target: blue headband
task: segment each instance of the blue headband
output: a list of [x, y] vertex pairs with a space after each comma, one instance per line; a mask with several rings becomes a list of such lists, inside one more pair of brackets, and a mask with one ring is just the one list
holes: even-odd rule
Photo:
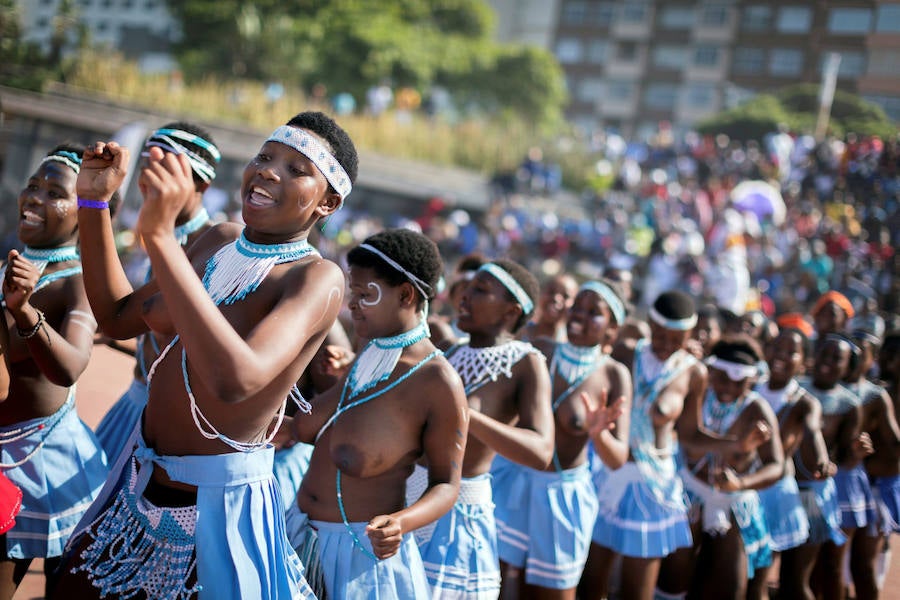
[[531, 313], [534, 307], [534, 303], [521, 285], [504, 269], [495, 263], [488, 262], [482, 265], [478, 270], [488, 273], [498, 280], [512, 295], [516, 301], [522, 306], [524, 315]]
[[64, 164], [74, 170], [77, 175], [80, 172], [80, 168], [82, 160], [80, 156], [73, 152], [61, 150], [46, 156], [41, 160], [41, 164], [49, 162], [58, 162]]
[[215, 178], [215, 167], [205, 158], [185, 146], [179, 142], [189, 143], [208, 151], [217, 164], [222, 157], [216, 146], [207, 140], [194, 134], [178, 129], [161, 128], [155, 131], [147, 140], [144, 147], [158, 147], [167, 152], [187, 155], [193, 172], [204, 182], [209, 183]]
[[626, 313], [624, 304], [611, 287], [604, 283], [599, 281], [588, 281], [582, 285], [579, 291], [592, 291], [599, 295], [603, 301], [607, 304], [617, 324], [621, 325], [624, 321]]

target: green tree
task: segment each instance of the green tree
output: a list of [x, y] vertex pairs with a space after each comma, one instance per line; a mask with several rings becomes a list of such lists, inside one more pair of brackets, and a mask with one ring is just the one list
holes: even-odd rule
[[[736, 108], [722, 112], [700, 123], [697, 129], [702, 133], [724, 133], [733, 138], [743, 140], [753, 139], [760, 140], [768, 133], [775, 131], [780, 124], [784, 124], [794, 131], [812, 132], [815, 126], [819, 103], [819, 87], [815, 84], [800, 84], [790, 86], [771, 94], [759, 94]], [[830, 115], [829, 127], [832, 133], [838, 136], [851, 132], [864, 135], [896, 136], [897, 125], [887, 117], [882, 108], [852, 93], [838, 90], [835, 94]]]
[[189, 0], [169, 3], [174, 15], [181, 21], [184, 37], [176, 50], [187, 77], [197, 78], [214, 72], [266, 81], [275, 80], [309, 89], [316, 83], [324, 84], [331, 93], [350, 92], [361, 102], [369, 88], [385, 81], [398, 88], [411, 87], [425, 93], [434, 85], [442, 85], [461, 101], [485, 108], [503, 107], [531, 121], [546, 123], [559, 119], [565, 98], [562, 72], [552, 55], [545, 51], [500, 45], [491, 40], [495, 15], [483, 0], [310, 0], [257, 1], [251, 5], [235, 0]]

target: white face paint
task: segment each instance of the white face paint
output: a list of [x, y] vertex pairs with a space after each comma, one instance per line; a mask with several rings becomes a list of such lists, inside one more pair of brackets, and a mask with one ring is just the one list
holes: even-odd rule
[[362, 307], [368, 308], [369, 307], [373, 307], [379, 304], [382, 298], [382, 290], [379, 284], [375, 282], [369, 282], [367, 285], [368, 288], [373, 288], [377, 294], [376, 298], [374, 300], [360, 299], [359, 304]]

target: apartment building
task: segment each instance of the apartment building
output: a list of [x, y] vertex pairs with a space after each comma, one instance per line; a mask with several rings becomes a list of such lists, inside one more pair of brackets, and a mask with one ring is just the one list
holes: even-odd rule
[[836, 87], [856, 93], [882, 106], [892, 118], [900, 119], [900, 3], [871, 0], [560, 0], [552, 49], [564, 69], [570, 94], [569, 117], [587, 130], [600, 126], [615, 128], [626, 134], [640, 136], [656, 129], [659, 121], [669, 121], [678, 130], [754, 94], [799, 82], [820, 82], [827, 55], [836, 51], [841, 57]]

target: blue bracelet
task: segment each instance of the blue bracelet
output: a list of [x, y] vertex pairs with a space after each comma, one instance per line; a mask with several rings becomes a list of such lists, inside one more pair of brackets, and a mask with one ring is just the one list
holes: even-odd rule
[[109, 208], [109, 201], [103, 201], [91, 200], [79, 197], [77, 199], [77, 206], [80, 208], [105, 209]]

